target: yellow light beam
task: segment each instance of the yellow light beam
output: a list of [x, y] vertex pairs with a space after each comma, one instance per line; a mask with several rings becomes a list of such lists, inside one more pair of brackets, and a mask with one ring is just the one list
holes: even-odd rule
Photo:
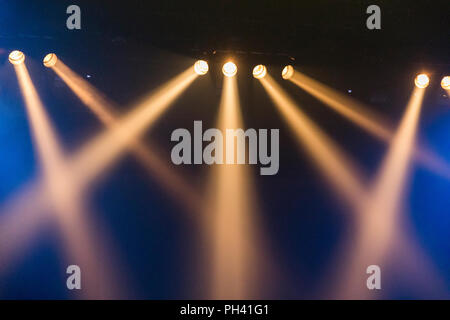
[[[71, 173], [71, 179], [62, 179], [63, 182], [71, 181], [72, 185], [76, 185], [79, 190], [84, 190], [83, 186], [88, 184], [94, 178], [104, 170], [106, 166], [114, 160], [114, 156], [119, 155], [126, 143], [128, 138], [135, 138], [135, 134], [142, 131], [142, 122], [155, 120], [169, 103], [173, 101], [196, 77], [192, 67], [158, 90], [138, 106], [136, 110], [127, 116], [119, 119], [112, 129], [108, 129], [76, 152], [71, 159], [77, 159], [64, 164], [65, 171]], [[2, 219], [2, 228], [8, 230], [18, 225], [14, 222], [25, 220], [28, 211], [22, 210], [24, 201], [28, 202], [28, 208], [37, 215], [41, 216], [48, 210], [52, 208], [52, 199], [48, 194], [46, 181], [42, 182], [38, 177], [26, 192], [22, 192], [14, 197], [2, 211], [2, 217], [15, 216], [15, 212], [24, 212], [16, 219]], [[9, 244], [0, 248], [0, 255], [1, 265], [4, 270], [10, 264], [9, 253], [17, 251], [15, 245], [20, 243], [23, 248], [26, 244], [25, 237], [20, 237], [21, 241], [14, 239], [14, 235], [21, 231], [2, 233], [0, 237], [3, 244]], [[116, 139], [116, 136], [131, 125], [130, 121], [140, 117], [142, 121], [137, 120], [138, 128], [133, 128], [124, 135], [126, 139]], [[38, 230], [39, 223], [28, 223], [29, 229], [26, 237], [31, 239], [31, 234], [35, 234]], [[111, 145], [113, 150], [104, 154], [109, 156], [102, 160], [101, 153]], [[38, 96], [34, 89], [31, 94], [26, 92], [25, 97]], [[83, 173], [83, 168], [89, 168], [87, 176]], [[39, 195], [30, 198], [26, 195], [35, 193]], [[91, 162], [95, 163], [95, 168], [89, 167]], [[36, 101], [29, 100], [32, 105], [36, 105]], [[95, 150], [98, 145], [100, 150]], [[58, 191], [58, 187], [52, 189]], [[11, 224], [6, 222], [12, 220]]]
[[119, 299], [127, 296], [127, 290], [124, 277], [124, 274], [118, 274], [116, 270], [121, 270], [122, 268], [113, 252], [113, 242], [111, 238], [106, 236], [103, 226], [96, 221], [94, 214], [87, 209], [83, 203], [83, 199], [84, 195], [78, 194], [73, 194], [71, 190], [67, 190], [57, 199], [54, 210], [60, 213], [58, 217], [58, 225], [61, 229], [62, 244], [68, 265], [78, 265], [82, 273], [82, 291], [76, 292], [82, 299]]
[[50, 67], [66, 84], [75, 94], [104, 124], [111, 125], [115, 122], [115, 115], [113, 110], [109, 110], [109, 106], [114, 104], [105, 97], [105, 96], [95, 89], [86, 81], [74, 72], [58, 58], [54, 65]]
[[[385, 119], [378, 114], [370, 111], [368, 107], [341, 93], [315, 80], [296, 70], [288, 80], [295, 84], [340, 114], [376, 137], [386, 142], [390, 142], [394, 134], [394, 130], [391, 124]], [[416, 147], [415, 154], [416, 159], [430, 170], [440, 175], [450, 179], [450, 167], [445, 161], [430, 151], [422, 147]]]
[[289, 80], [327, 105], [334, 109], [334, 110], [382, 140], [389, 140], [393, 134], [387, 121], [371, 111], [365, 106], [329, 87], [311, 78], [296, 70], [294, 74]]
[[[180, 205], [185, 206], [192, 213], [198, 212], [200, 200], [191, 185], [187, 184], [181, 177], [160, 158], [154, 150], [154, 146], [147, 146], [142, 142], [137, 139], [132, 139], [130, 143], [129, 148], [148, 172], [180, 203]], [[50, 67], [68, 86], [76, 95], [98, 118], [107, 128], [111, 129], [117, 124], [118, 116], [114, 110], [114, 103], [110, 101], [100, 92], [85, 80], [78, 75], [66, 65], [59, 58]], [[196, 73], [199, 74], [199, 70], [206, 73], [208, 66], [205, 61], [199, 61], [195, 64], [197, 67]]]
[[306, 149], [312, 158], [313, 162], [319, 169], [329, 183], [340, 196], [344, 197], [347, 203], [355, 208], [359, 207], [360, 203], [364, 198], [364, 176], [358, 168], [340, 148], [304, 114], [298, 106], [278, 84], [268, 75], [262, 79], [260, 79], [261, 83], [274, 103], [278, 110], [291, 128], [297, 139]]
[[[413, 152], [419, 117], [423, 98], [425, 90], [418, 89], [414, 89], [414, 91], [398, 129], [391, 143], [387, 154], [379, 171], [378, 177], [375, 182], [372, 199], [372, 203], [378, 206], [382, 206], [384, 210], [376, 210], [374, 216], [385, 215], [390, 216], [398, 211], [399, 200], [401, 197], [409, 171], [411, 156]], [[376, 201], [379, 199], [384, 199], [384, 202]]]
[[85, 185], [90, 182], [123, 154], [126, 149], [148, 128], [154, 123], [175, 100], [198, 76], [194, 71], [194, 67], [191, 67], [170, 81], [165, 85], [152, 94], [130, 112], [116, 121], [112, 127], [97, 136], [79, 150], [71, 159], [70, 166], [72, 171], [76, 173], [79, 178], [80, 185]]
[[[393, 140], [391, 149], [383, 164], [377, 181], [372, 191], [368, 195], [359, 173], [353, 173], [354, 165], [348, 165], [346, 160], [335, 161], [341, 158], [336, 150], [336, 146], [323, 148], [322, 155], [313, 157], [319, 166], [324, 167], [333, 184], [347, 200], [353, 202], [354, 218], [357, 224], [355, 238], [350, 239], [351, 245], [346, 247], [338, 261], [347, 261], [349, 254], [351, 263], [342, 269], [339, 264], [334, 264], [332, 278], [326, 278], [327, 289], [329, 290], [329, 282], [337, 277], [341, 280], [336, 291], [339, 298], [362, 298], [367, 296], [366, 280], [368, 276], [365, 272], [367, 266], [374, 264], [378, 265], [384, 263], [375, 258], [389, 254], [390, 247], [398, 243], [397, 239], [393, 239], [394, 230], [398, 232], [398, 238], [403, 234], [403, 230], [396, 229], [397, 217], [392, 213], [398, 210], [402, 191], [406, 183], [407, 169], [414, 146], [414, 140], [423, 92], [415, 92], [407, 109], [407, 113], [403, 120], [396, 136]], [[260, 80], [284, 116], [298, 136], [303, 136], [304, 144], [309, 143], [309, 153], [317, 153], [315, 148], [328, 144], [323, 142], [322, 133], [316, 134], [317, 128], [311, 127], [310, 121], [303, 121], [304, 116], [291, 100], [286, 98], [279, 87], [275, 87], [269, 82], [273, 79], [268, 78]], [[420, 255], [418, 248], [409, 247], [410, 254]], [[307, 135], [309, 131], [314, 132], [315, 140], [307, 141]], [[335, 162], [333, 170], [329, 169], [328, 164], [329, 159]], [[413, 241], [409, 239], [403, 242], [409, 244]], [[339, 178], [340, 174], [344, 174], [343, 178]]]
[[[259, 223], [256, 213], [256, 199], [254, 193], [254, 187], [248, 165], [224, 164], [213, 166], [207, 185], [207, 197], [205, 201], [205, 224], [203, 229], [205, 234], [205, 242], [209, 244], [209, 249], [205, 261], [211, 268], [204, 274], [209, 275], [210, 291], [207, 298], [218, 299], [248, 299], [261, 294], [257, 287], [263, 280], [261, 276], [264, 266], [259, 255], [264, 251], [263, 239], [257, 235]], [[217, 128], [225, 133], [227, 129], [233, 129], [242, 128], [243, 124], [240, 108], [236, 77], [224, 77], [224, 84], [218, 117]], [[225, 152], [232, 152], [229, 144]]]
[[[114, 277], [108, 277], [108, 268], [100, 267], [97, 258], [107, 252], [100, 244], [100, 237], [89, 232], [89, 225], [80, 207], [81, 193], [76, 184], [72, 184], [75, 180], [65, 166], [65, 160], [59, 143], [40, 99], [32, 82], [25, 64], [21, 63], [14, 65], [32, 129], [34, 140], [37, 146], [37, 152], [41, 160], [44, 172], [45, 186], [48, 193], [51, 209], [61, 230], [62, 237], [67, 247], [68, 260], [85, 267], [87, 275], [84, 293], [89, 298], [98, 298], [114, 296], [117, 291], [112, 289], [111, 285], [114, 281]], [[98, 287], [108, 288], [102, 294], [108, 295], [99, 295]], [[89, 249], [95, 247], [99, 248], [94, 252]], [[105, 260], [111, 263], [113, 261]]]
[[32, 82], [27, 69], [24, 63], [14, 65], [19, 84], [25, 103], [28, 116], [29, 117], [34, 141], [37, 145], [37, 149], [40, 160], [46, 175], [51, 174], [55, 168], [59, 168], [60, 163], [59, 162], [62, 152], [59, 147], [59, 143], [53, 133], [53, 129], [47, 116], [44, 110], [44, 108]]
[[400, 234], [401, 202], [409, 174], [409, 170], [414, 147], [415, 139], [422, 102], [425, 90], [420, 88], [415, 88], [412, 95], [398, 129], [391, 143], [366, 201], [360, 210], [357, 221], [357, 232], [356, 239], [351, 241], [356, 245], [351, 251], [350, 263], [346, 270], [340, 290], [342, 297], [362, 298], [368, 294], [364, 285], [367, 275], [363, 273], [368, 265], [384, 265], [386, 256], [392, 245], [396, 243]]
[[51, 220], [48, 213], [49, 205], [47, 198], [46, 187], [40, 180], [39, 183], [33, 181], [10, 196], [0, 209], [0, 277], [11, 270], [11, 266], [21, 258], [22, 258], [26, 250], [31, 244], [38, 231], [41, 231]]

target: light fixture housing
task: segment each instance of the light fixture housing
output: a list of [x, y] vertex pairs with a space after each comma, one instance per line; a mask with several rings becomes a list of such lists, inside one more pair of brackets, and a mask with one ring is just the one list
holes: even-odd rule
[[253, 77], [257, 79], [261, 79], [265, 77], [267, 73], [267, 69], [266, 66], [260, 64], [260, 65], [255, 66], [253, 69]]
[[49, 68], [55, 66], [56, 62], [57, 64], [58, 59], [55, 53], [49, 53], [44, 57], [43, 62], [44, 66]]
[[199, 75], [204, 75], [208, 73], [209, 67], [207, 62], [203, 60], [198, 60], [194, 65], [194, 71]]
[[294, 69], [292, 65], [287, 65], [287, 67], [286, 65], [282, 71], [282, 78], [286, 80], [291, 79], [295, 72]]
[[445, 90], [450, 90], [450, 76], [444, 76], [441, 81], [441, 87]]
[[18, 65], [24, 62], [25, 61], [25, 57], [24, 53], [18, 50], [13, 50], [9, 55], [9, 62], [14, 65]]
[[428, 87], [430, 80], [428, 76], [429, 75], [423, 74], [418, 74], [415, 79], [415, 83], [416, 87], [424, 89], [422, 88], [424, 88]]
[[237, 73], [237, 68], [236, 64], [230, 61], [224, 64], [222, 70], [223, 74], [228, 77], [232, 77], [236, 75]]

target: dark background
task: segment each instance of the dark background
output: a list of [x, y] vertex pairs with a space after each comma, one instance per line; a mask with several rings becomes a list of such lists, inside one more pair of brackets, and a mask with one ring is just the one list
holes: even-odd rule
[[[66, 150], [74, 150], [103, 128], [56, 75], [42, 66], [42, 57], [53, 51], [69, 66], [116, 102], [124, 111], [141, 97], [183, 70], [200, 58], [210, 61], [211, 73], [197, 80], [144, 137], [159, 146], [170, 165], [170, 134], [176, 128], [192, 128], [194, 120], [203, 120], [205, 128], [214, 126], [222, 87], [220, 69], [225, 57], [237, 59], [240, 97], [245, 124], [249, 128], [280, 128], [280, 170], [277, 176], [259, 176], [255, 168], [255, 176], [262, 209], [263, 230], [267, 234], [274, 257], [285, 273], [276, 290], [261, 295], [270, 298], [324, 298], [318, 287], [342, 238], [350, 230], [348, 216], [293, 137], [260, 85], [249, 75], [253, 66], [265, 62], [270, 72], [321, 127], [372, 176], [375, 172], [386, 149], [384, 145], [327, 108], [311, 96], [279, 77], [282, 67], [289, 63], [322, 82], [372, 106], [396, 124], [405, 108], [417, 73], [425, 71], [432, 77], [424, 103], [419, 139], [450, 162], [450, 122], [449, 99], [440, 87], [440, 78], [450, 73], [450, 34], [448, 26], [450, 5], [447, 1], [130, 1], [0, 1], [0, 198], [4, 200], [37, 174], [38, 169], [25, 111], [13, 69], [6, 59], [10, 51], [16, 49], [25, 52], [30, 73]], [[188, 268], [181, 267], [195, 248], [196, 233], [183, 211], [143, 170], [132, 156], [126, 156], [96, 184], [91, 200], [96, 212], [114, 239], [114, 247], [128, 271], [132, 298], [193, 298]], [[408, 212], [418, 239], [444, 277], [446, 287], [450, 289], [450, 183], [420, 167], [415, 167], [407, 195]], [[50, 228], [40, 236], [13, 271], [0, 281], [0, 296], [4, 298], [72, 298], [65, 288], [65, 262], [61, 258], [58, 235]], [[400, 282], [384, 291], [383, 298], [425, 298], [424, 293], [413, 289], [413, 284]], [[195, 187], [199, 187], [208, 173], [208, 166], [173, 167]], [[382, 12], [382, 30], [369, 31], [366, 27], [366, 7], [371, 4], [380, 5]], [[66, 7], [71, 4], [80, 5], [82, 12], [82, 30], [66, 30]]]

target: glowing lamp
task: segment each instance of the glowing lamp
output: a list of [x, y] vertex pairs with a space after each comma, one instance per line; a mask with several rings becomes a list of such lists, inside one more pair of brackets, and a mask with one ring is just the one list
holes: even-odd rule
[[209, 68], [208, 64], [206, 61], [202, 60], [198, 60], [194, 65], [194, 68], [195, 72], [199, 75], [204, 75], [208, 72]]
[[447, 76], [443, 77], [443, 78], [441, 82], [441, 87], [446, 90], [450, 90], [450, 76]]
[[237, 66], [232, 62], [228, 62], [224, 64], [222, 70], [224, 75], [228, 77], [232, 77], [236, 75], [237, 73]]
[[282, 71], [282, 78], [286, 80], [291, 78], [294, 74], [294, 69], [292, 65], [286, 65]]
[[267, 70], [266, 66], [262, 65], [258, 65], [254, 67], [253, 72], [253, 76], [258, 79], [260, 79], [264, 78], [267, 73]]
[[25, 60], [25, 56], [23, 52], [17, 50], [10, 52], [9, 59], [10, 63], [14, 65], [18, 65], [24, 62]]
[[56, 55], [57, 54], [51, 53], [46, 55], [43, 61], [44, 66], [49, 68], [55, 66], [56, 63], [58, 59]]
[[419, 74], [415, 79], [415, 85], [419, 88], [426, 88], [429, 84], [430, 80], [428, 76], [425, 74]]

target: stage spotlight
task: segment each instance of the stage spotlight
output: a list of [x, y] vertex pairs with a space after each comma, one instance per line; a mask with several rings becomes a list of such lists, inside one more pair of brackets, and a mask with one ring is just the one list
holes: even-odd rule
[[232, 77], [236, 75], [237, 73], [237, 66], [231, 61], [224, 64], [222, 70], [224, 75], [228, 77]]
[[202, 60], [199, 60], [195, 63], [194, 68], [195, 72], [199, 75], [204, 75], [208, 72], [209, 68], [208, 64], [206, 61]]
[[10, 63], [14, 65], [18, 65], [24, 62], [25, 60], [25, 56], [23, 52], [16, 50], [15, 50], [10, 53], [9, 58]]
[[43, 61], [44, 66], [49, 68], [55, 66], [56, 63], [58, 59], [56, 55], [57, 54], [51, 53], [46, 55]]
[[443, 78], [441, 82], [441, 87], [445, 90], [450, 90], [450, 76], [447, 76], [443, 77]]
[[267, 68], [263, 65], [258, 65], [254, 67], [253, 72], [253, 76], [258, 79], [261, 79], [265, 77], [267, 73]]
[[429, 84], [430, 79], [429, 78], [426, 74], [419, 74], [415, 79], [415, 85], [419, 88], [426, 88]]
[[292, 65], [286, 65], [282, 72], [282, 78], [286, 80], [291, 78], [294, 74], [294, 69]]

